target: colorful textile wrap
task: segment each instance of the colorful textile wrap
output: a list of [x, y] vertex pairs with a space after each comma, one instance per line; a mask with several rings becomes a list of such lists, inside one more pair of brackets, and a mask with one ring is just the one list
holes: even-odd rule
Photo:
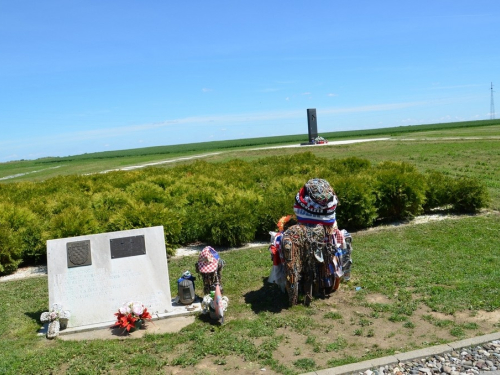
[[216, 271], [218, 266], [218, 260], [216, 259], [211, 251], [211, 247], [207, 246], [201, 252], [198, 259], [198, 268], [200, 273], [211, 273]]
[[338, 201], [334, 191], [326, 180], [320, 179], [311, 179], [300, 189], [295, 198], [294, 211], [297, 217], [298, 223], [311, 224], [333, 225], [336, 219], [335, 212]]
[[271, 245], [269, 246], [269, 250], [271, 254], [271, 258], [273, 262], [273, 264], [270, 276], [268, 278], [268, 283], [274, 283], [280, 286], [281, 290], [285, 293], [286, 279], [286, 275], [284, 265], [285, 260], [281, 249], [282, 232], [269, 232], [271, 235]]
[[336, 221], [336, 216], [335, 212], [327, 216], [323, 215], [315, 215], [311, 214], [304, 210], [294, 208], [295, 214], [296, 212], [297, 219], [300, 224], [310, 224], [315, 225], [319, 224], [324, 225], [334, 225]]

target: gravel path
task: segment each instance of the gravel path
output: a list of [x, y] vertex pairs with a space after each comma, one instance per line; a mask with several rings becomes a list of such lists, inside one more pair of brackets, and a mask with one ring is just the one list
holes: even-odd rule
[[3, 282], [13, 280], [21, 279], [25, 278], [42, 276], [47, 274], [47, 267], [45, 266], [36, 266], [32, 267], [24, 267], [20, 268], [14, 273], [10, 275], [2, 276], [0, 278], [0, 282]]
[[357, 373], [364, 375], [381, 375], [385, 374], [402, 375], [431, 375], [435, 374], [452, 375], [476, 375], [484, 373], [500, 373], [500, 340], [495, 340], [483, 344], [459, 349], [447, 353], [439, 354], [417, 359], [413, 359], [399, 362], [396, 364], [381, 366], [377, 369], [371, 369]]

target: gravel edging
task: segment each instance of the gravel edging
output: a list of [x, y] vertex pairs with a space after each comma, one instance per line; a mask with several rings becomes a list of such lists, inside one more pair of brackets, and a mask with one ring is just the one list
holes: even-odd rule
[[23, 279], [33, 277], [38, 277], [47, 275], [47, 266], [43, 265], [41, 266], [23, 267], [18, 269], [12, 274], [0, 277], [0, 282], [5, 282], [7, 281]]
[[500, 332], [489, 334], [472, 338], [450, 343], [393, 355], [326, 369], [311, 372], [301, 375], [345, 375], [349, 374], [364, 375], [434, 375], [438, 374], [449, 375], [476, 375], [483, 374], [500, 375]]

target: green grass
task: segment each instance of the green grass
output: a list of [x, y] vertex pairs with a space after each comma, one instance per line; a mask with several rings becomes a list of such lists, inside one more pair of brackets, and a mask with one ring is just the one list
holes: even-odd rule
[[365, 289], [391, 296], [411, 290], [411, 300], [398, 300], [392, 311], [401, 315], [410, 315], [415, 308], [414, 299], [416, 295], [434, 310], [450, 313], [464, 309], [493, 311], [500, 307], [500, 296], [496, 287], [492, 287], [500, 277], [500, 254], [498, 250], [498, 240], [494, 238], [500, 229], [500, 216], [493, 212], [491, 215], [423, 224], [402, 228], [396, 228], [379, 236], [364, 234], [356, 237], [357, 246], [373, 250], [368, 257], [358, 260], [357, 269], [361, 276], [361, 281]]
[[301, 370], [309, 372], [315, 370], [316, 366], [316, 365], [315, 361], [309, 358], [303, 358], [299, 359], [293, 363], [295, 367], [299, 368]]
[[[292, 374], [325, 366], [312, 357], [311, 362], [304, 359], [305, 349], [295, 350], [299, 358], [292, 363], [283, 363], [271, 354], [284, 343], [283, 329], [304, 337], [303, 342], [313, 354], [336, 353], [330, 364], [348, 363], [353, 360], [347, 349], [355, 335], [362, 339], [377, 338], [376, 327], [391, 319], [369, 319], [362, 313], [357, 314], [352, 330], [332, 341], [327, 331], [332, 322], [339, 322], [342, 315], [318, 312], [314, 306], [321, 309], [321, 301], [309, 309], [299, 305], [288, 309], [286, 296], [275, 287], [263, 282], [271, 267], [267, 249], [252, 249], [221, 253], [227, 264], [224, 270], [224, 287], [230, 302], [226, 325], [215, 326], [200, 318], [178, 333], [151, 335], [135, 340], [100, 340], [80, 342], [41, 339], [36, 336], [41, 312], [46, 311], [48, 298], [46, 277], [0, 283], [0, 312], [4, 318], [0, 322], [1, 344], [0, 373], [52, 373], [56, 372], [85, 373], [110, 371], [127, 373], [164, 371], [172, 366], [179, 368], [195, 366], [204, 359], [211, 358], [224, 366], [225, 357], [236, 356], [247, 362], [255, 362], [281, 373]], [[481, 309], [491, 311], [500, 308], [500, 294], [497, 282], [500, 278], [500, 255], [498, 251], [498, 232], [484, 228], [500, 228], [499, 215], [493, 214], [404, 227], [398, 227], [355, 235], [355, 269], [356, 283], [363, 286], [365, 297], [371, 294], [385, 294], [392, 302], [385, 304], [365, 304], [365, 298], [351, 301], [353, 311], [367, 305], [383, 314], [394, 314], [407, 318], [412, 316], [416, 304], [423, 304], [435, 311], [446, 313]], [[456, 324], [451, 319], [439, 320], [427, 315], [425, 319], [438, 328], [446, 329], [454, 337], [464, 337], [465, 332], [479, 328], [474, 323]], [[193, 269], [195, 256], [169, 260], [171, 291], [175, 295], [175, 279], [186, 269]], [[381, 351], [378, 349], [354, 360], [363, 360]], [[470, 233], [481, 233], [474, 237], [472, 252]], [[404, 328], [415, 328], [407, 319]]]
[[347, 340], [344, 337], [340, 336], [333, 342], [326, 345], [325, 351], [328, 352], [334, 351], [337, 352], [346, 348], [347, 348], [348, 344]]

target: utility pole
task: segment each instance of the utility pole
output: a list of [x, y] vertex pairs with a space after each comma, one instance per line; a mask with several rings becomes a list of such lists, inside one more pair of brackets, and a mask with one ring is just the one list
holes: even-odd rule
[[494, 101], [494, 97], [493, 92], [494, 94], [493, 85], [491, 81], [491, 96], [490, 113], [490, 119], [495, 119], [495, 112]]

